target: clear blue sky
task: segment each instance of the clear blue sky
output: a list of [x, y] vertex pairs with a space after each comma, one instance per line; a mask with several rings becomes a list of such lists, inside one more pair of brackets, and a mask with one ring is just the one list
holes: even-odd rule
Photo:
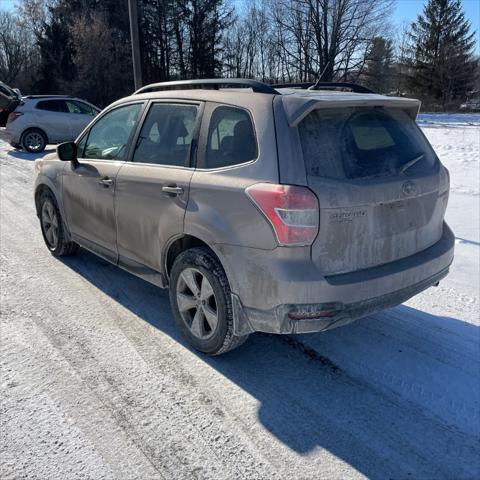
[[[393, 14], [393, 22], [399, 25], [406, 21], [409, 22], [415, 19], [418, 14], [422, 11], [425, 0], [397, 0], [396, 8]], [[465, 12], [466, 16], [470, 21], [472, 25], [472, 29], [477, 32], [477, 52], [480, 52], [480, 0], [462, 0], [462, 5]], [[0, 7], [3, 9], [12, 9], [14, 6], [17, 0], [0, 0]], [[235, 0], [235, 3], [240, 4], [244, 2], [241, 0]]]
[[[395, 22], [411, 21], [415, 19], [417, 15], [422, 11], [425, 0], [397, 0], [397, 6], [394, 15]], [[467, 18], [471, 21], [473, 29], [478, 31], [480, 28], [480, 0], [462, 0], [462, 6], [465, 12]]]
[[3, 9], [11, 9], [15, 5], [16, 1], [17, 0], [0, 0], [0, 7]]

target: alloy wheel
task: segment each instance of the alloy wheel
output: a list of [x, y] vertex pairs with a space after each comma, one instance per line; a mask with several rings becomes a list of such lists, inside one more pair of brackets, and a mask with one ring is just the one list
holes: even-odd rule
[[194, 336], [200, 339], [205, 340], [209, 338], [215, 333], [218, 322], [218, 313], [217, 304], [212, 285], [204, 274], [195, 268], [185, 268], [178, 277], [176, 289], [176, 294], [178, 309], [183, 320], [190, 331]]
[[43, 230], [48, 244], [51, 249], [55, 249], [58, 244], [58, 230], [59, 232], [58, 218], [55, 209], [50, 201], [47, 200], [43, 203], [41, 217]]
[[29, 132], [31, 133], [27, 133], [24, 139], [24, 143], [26, 147], [27, 147], [32, 151], [38, 151], [42, 149], [44, 141], [42, 136], [40, 133], [34, 132]]

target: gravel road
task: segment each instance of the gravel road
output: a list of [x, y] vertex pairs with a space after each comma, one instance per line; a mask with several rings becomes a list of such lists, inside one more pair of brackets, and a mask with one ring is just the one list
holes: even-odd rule
[[[403, 306], [323, 336], [284, 337], [256, 334], [241, 349], [219, 358], [209, 358], [192, 351], [175, 330], [166, 292], [130, 275], [85, 251], [62, 261], [53, 258], [44, 247], [32, 199], [33, 156], [12, 151], [0, 141], [1, 191], [1, 392], [0, 478], [5, 479], [278, 479], [469, 479], [480, 478], [478, 390], [478, 326], [471, 322], [478, 308], [476, 303], [455, 307], [451, 301], [448, 317], [421, 313], [412, 306]], [[438, 310], [439, 296], [423, 295], [422, 304]], [[440, 297], [458, 299], [459, 292], [444, 287]], [[430, 328], [420, 327], [424, 319]]]

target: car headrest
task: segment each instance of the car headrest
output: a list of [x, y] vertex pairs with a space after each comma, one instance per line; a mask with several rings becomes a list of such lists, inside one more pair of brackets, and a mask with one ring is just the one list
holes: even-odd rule
[[251, 123], [246, 120], [242, 120], [237, 123], [234, 128], [233, 134], [236, 139], [242, 139], [247, 138], [252, 136], [253, 134], [251, 126]]
[[234, 146], [234, 137], [232, 136], [225, 136], [221, 141], [220, 147], [220, 151], [224, 154], [233, 152]]
[[173, 117], [170, 122], [169, 129], [169, 135], [174, 138], [177, 139], [180, 137], [184, 137], [188, 135], [188, 131], [185, 126], [183, 117], [179, 116], [177, 117]]

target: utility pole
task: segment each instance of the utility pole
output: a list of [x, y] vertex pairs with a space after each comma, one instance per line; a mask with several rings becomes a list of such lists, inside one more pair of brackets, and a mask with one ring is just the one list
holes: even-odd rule
[[140, 55], [139, 38], [138, 20], [137, 7], [137, 0], [128, 0], [130, 27], [131, 38], [133, 67], [134, 79], [135, 91], [142, 87], [141, 59]]

